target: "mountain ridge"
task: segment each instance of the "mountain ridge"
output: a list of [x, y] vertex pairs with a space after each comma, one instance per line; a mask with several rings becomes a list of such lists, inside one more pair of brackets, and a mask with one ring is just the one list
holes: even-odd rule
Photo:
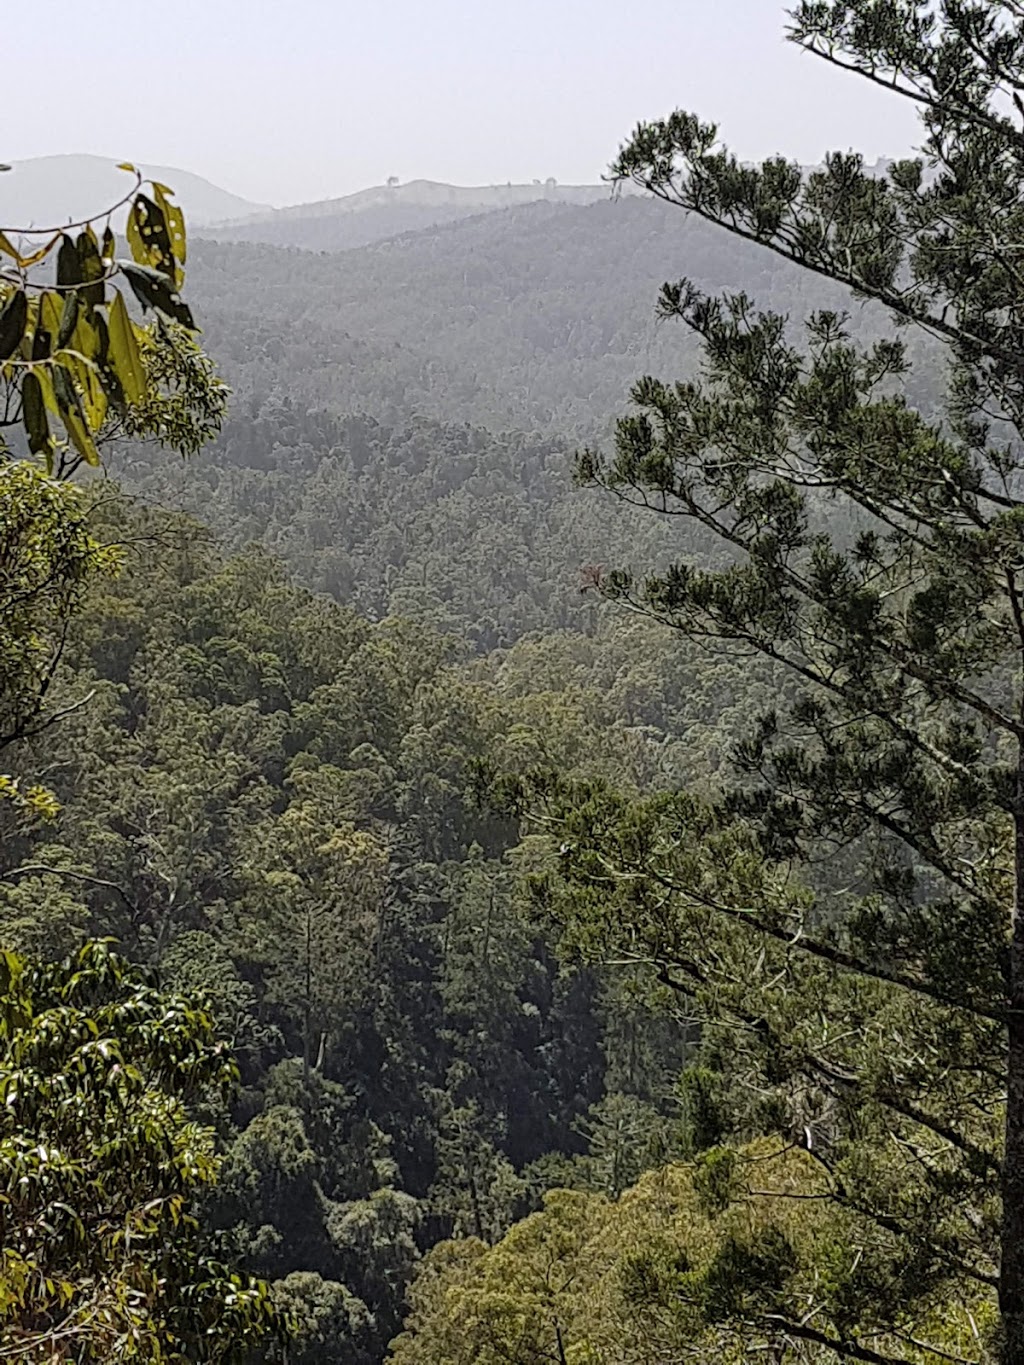
[[607, 184], [559, 184], [554, 181], [463, 186], [424, 178], [417, 178], [401, 184], [369, 186], [349, 194], [274, 208], [237, 220], [225, 220], [212, 226], [223, 228], [259, 221], [328, 216], [361, 211], [384, 203], [456, 203], [474, 206], [492, 204], [502, 207], [537, 201], [588, 203], [611, 192]]
[[438, 228], [464, 219], [540, 203], [584, 206], [612, 197], [608, 184], [560, 185], [550, 180], [545, 183], [462, 186], [420, 179], [401, 185], [372, 186], [346, 196], [285, 207], [266, 213], [205, 226], [203, 235], [215, 241], [261, 244], [331, 252], [354, 249], [407, 233]]

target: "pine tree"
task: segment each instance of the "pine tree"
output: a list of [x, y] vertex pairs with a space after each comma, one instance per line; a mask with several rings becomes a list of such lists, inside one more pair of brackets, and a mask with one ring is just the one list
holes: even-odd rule
[[[594, 571], [596, 589], [686, 635], [761, 656], [799, 684], [794, 702], [766, 694], [763, 713], [737, 754], [737, 784], [712, 803], [677, 794], [636, 804], [597, 786], [535, 785], [560, 827], [562, 880], [573, 896], [555, 895], [571, 942], [586, 952], [629, 951], [700, 1006], [708, 1031], [767, 1097], [760, 1114], [810, 1150], [829, 1177], [832, 1199], [865, 1218], [858, 1269], [839, 1291], [823, 1282], [813, 1314], [778, 1325], [782, 1338], [819, 1343], [843, 1359], [920, 1360], [905, 1331], [913, 1305], [962, 1303], [982, 1286], [995, 1324], [983, 1351], [1007, 1365], [1024, 1363], [1024, 447], [1024, 7], [1010, 1], [806, 0], [795, 8], [789, 37], [810, 52], [916, 104], [924, 131], [920, 158], [869, 169], [858, 155], [835, 154], [811, 174], [780, 158], [745, 167], [721, 145], [716, 127], [686, 112], [639, 127], [616, 161], [614, 175], [851, 291], [879, 339], [855, 344], [846, 314], [820, 310], [799, 329], [741, 295], [708, 297], [686, 280], [664, 287], [660, 312], [692, 328], [702, 343], [702, 374], [677, 384], [642, 378], [609, 457], [583, 452], [580, 479], [720, 538], [730, 564], [713, 573], [684, 562], [645, 578]], [[903, 396], [915, 329], [929, 363], [948, 359], [948, 399], [943, 412], [916, 412]]]

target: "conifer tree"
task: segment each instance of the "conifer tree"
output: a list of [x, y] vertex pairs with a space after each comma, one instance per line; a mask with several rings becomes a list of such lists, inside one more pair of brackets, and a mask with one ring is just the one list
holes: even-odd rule
[[[653, 964], [663, 982], [698, 1003], [708, 1041], [730, 1049], [730, 1066], [764, 1097], [758, 1120], [807, 1147], [829, 1177], [831, 1199], [864, 1217], [855, 1263], [838, 1286], [825, 1275], [806, 1316], [777, 1322], [773, 1340], [815, 1342], [838, 1358], [884, 1361], [952, 1358], [1024, 1363], [1024, 193], [1024, 7], [1012, 0], [803, 0], [792, 13], [791, 39], [823, 60], [913, 103], [921, 116], [921, 156], [881, 168], [840, 153], [809, 174], [781, 157], [746, 167], [723, 147], [716, 126], [683, 111], [638, 128], [615, 162], [613, 175], [851, 291], [851, 306], [874, 318], [875, 343], [854, 343], [847, 314], [821, 310], [797, 326], [741, 295], [707, 296], [686, 279], [663, 288], [660, 312], [694, 330], [702, 345], [702, 373], [681, 382], [640, 379], [610, 456], [583, 452], [580, 479], [720, 539], [730, 563], [714, 573], [684, 562], [649, 576], [593, 571], [598, 591], [691, 637], [767, 658], [781, 682], [738, 751], [735, 787], [710, 803], [681, 793], [636, 803], [604, 789], [538, 781], [530, 797], [557, 829], [563, 853], [551, 893], [572, 946], [591, 955], [614, 950]], [[992, 1331], [972, 1308], [979, 1339], [945, 1356], [907, 1334], [915, 1304], [962, 1304], [982, 1286], [990, 1296]], [[949, 363], [945, 411], [919, 413], [902, 396], [914, 329]], [[788, 676], [799, 684], [792, 702], [780, 684]]]

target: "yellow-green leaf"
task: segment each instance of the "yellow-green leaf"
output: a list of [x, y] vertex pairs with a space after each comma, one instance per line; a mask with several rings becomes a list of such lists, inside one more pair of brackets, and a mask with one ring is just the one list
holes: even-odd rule
[[40, 365], [31, 372], [38, 381], [45, 406], [55, 417], [60, 417], [60, 412], [53, 386], [50, 367], [46, 365]]
[[[178, 264], [183, 265], [187, 258], [187, 241], [184, 215], [179, 205], [170, 201], [170, 196], [174, 193], [166, 186], [153, 181], [154, 199], [164, 214], [168, 229], [173, 254]], [[182, 273], [179, 269], [176, 273], [176, 288], [181, 289]]]
[[40, 297], [39, 326], [48, 331], [55, 342], [59, 334], [64, 307], [63, 298], [58, 294], [51, 291], [45, 291]]
[[64, 426], [76, 450], [90, 466], [98, 466], [100, 458], [82, 411], [80, 400], [70, 373], [63, 365], [56, 365], [52, 374], [54, 389]]
[[76, 383], [87, 427], [92, 432], [98, 431], [107, 413], [108, 400], [101, 383], [97, 365], [82, 354], [73, 350], [64, 350], [54, 357], [70, 371]]
[[20, 253], [13, 245], [7, 236], [0, 232], [0, 249], [13, 258], [20, 268], [27, 268], [36, 264], [43, 259], [60, 239], [60, 234], [55, 235], [45, 244], [27, 255]]
[[109, 357], [114, 371], [129, 402], [139, 404], [145, 401], [147, 388], [146, 376], [134, 331], [123, 297], [119, 291], [115, 291], [108, 318], [109, 334]]
[[104, 267], [95, 233], [90, 226], [78, 236], [76, 249], [79, 260], [82, 280], [87, 284], [81, 292], [82, 301], [91, 307], [101, 306], [106, 298], [103, 283]]
[[142, 235], [138, 200], [136, 199], [131, 206], [126, 223], [126, 235], [133, 259], [141, 265], [149, 265], [149, 252]]

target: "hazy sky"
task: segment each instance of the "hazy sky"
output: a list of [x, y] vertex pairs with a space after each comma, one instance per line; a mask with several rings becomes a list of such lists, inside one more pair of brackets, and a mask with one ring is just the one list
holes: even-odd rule
[[901, 100], [834, 70], [783, 41], [784, 7], [772, 0], [359, 0], [177, 0], [169, 5], [141, 0], [43, 0], [20, 4], [0, 2], [5, 117], [0, 138], [0, 160], [76, 151], [186, 168], [251, 199], [282, 204], [345, 194], [393, 175], [469, 184], [556, 178], [563, 182], [596, 180], [636, 121], [682, 107], [718, 121], [726, 139], [744, 159], [780, 152], [813, 163], [828, 149], [857, 147], [870, 157], [905, 153], [917, 135], [911, 112]]

